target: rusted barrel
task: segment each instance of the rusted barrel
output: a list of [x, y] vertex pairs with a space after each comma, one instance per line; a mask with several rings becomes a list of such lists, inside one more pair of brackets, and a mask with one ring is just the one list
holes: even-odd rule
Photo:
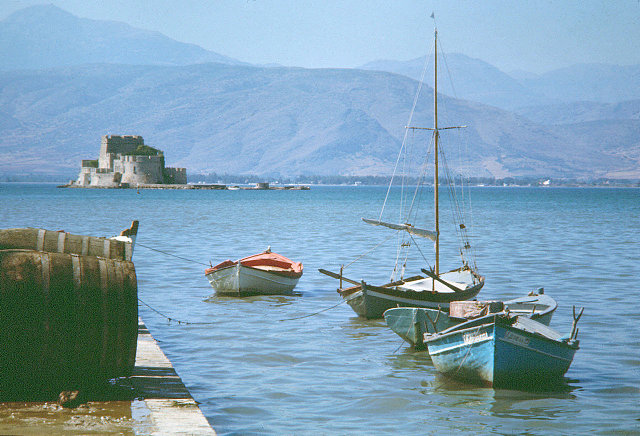
[[122, 260], [131, 260], [132, 252], [131, 243], [105, 238], [72, 234], [61, 231], [55, 231], [31, 228], [0, 229], [0, 249], [26, 249], [49, 252], [65, 253], [108, 258]]
[[0, 395], [5, 397], [23, 393], [34, 395], [51, 393], [56, 394], [63, 390], [88, 387], [113, 378], [130, 375], [135, 363], [138, 321], [137, 288], [135, 269], [132, 262], [71, 254], [51, 253], [28, 250], [0, 250]]

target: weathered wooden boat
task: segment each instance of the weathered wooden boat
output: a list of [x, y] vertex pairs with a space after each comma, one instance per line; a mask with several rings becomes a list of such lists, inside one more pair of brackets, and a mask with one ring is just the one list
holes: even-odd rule
[[138, 220], [133, 220], [129, 228], [124, 230], [117, 236], [109, 238], [81, 235], [77, 235], [62, 231], [56, 231], [34, 228], [22, 228], [0, 229], [0, 249], [27, 249], [45, 252], [75, 254], [85, 256], [91, 256], [130, 261], [132, 256], [138, 229]]
[[412, 346], [416, 348], [424, 348], [423, 338], [425, 333], [437, 333], [476, 317], [505, 310], [512, 315], [520, 315], [529, 317], [545, 325], [549, 325], [553, 314], [557, 307], [556, 300], [544, 294], [542, 288], [536, 293], [531, 293], [526, 296], [506, 301], [456, 301], [450, 303], [450, 310], [426, 308], [422, 307], [399, 307], [386, 310], [383, 315], [387, 326]]
[[[427, 166], [422, 166], [415, 191], [405, 193], [403, 177], [400, 204], [405, 206], [400, 223], [382, 221], [391, 188], [394, 183], [395, 173], [391, 180], [379, 219], [362, 219], [366, 223], [394, 230], [399, 234], [395, 266], [392, 271], [391, 282], [380, 286], [374, 286], [363, 281], [345, 280], [342, 266], [339, 275], [322, 269], [319, 271], [341, 280], [338, 292], [358, 315], [368, 318], [381, 318], [385, 310], [398, 306], [411, 307], [448, 307], [449, 302], [474, 298], [484, 285], [484, 278], [477, 271], [463, 214], [457, 197], [460, 193], [454, 188], [455, 184], [446, 168], [443, 172], [449, 188], [456, 233], [460, 239], [460, 254], [462, 258], [462, 267], [441, 273], [440, 268], [439, 173], [439, 158], [445, 154], [439, 146], [441, 131], [464, 128], [464, 126], [441, 127], [438, 123], [437, 60], [437, 31], [436, 31], [434, 75], [434, 127], [418, 127], [410, 126], [413, 115], [412, 110], [400, 152], [404, 154], [410, 147], [406, 143], [409, 131], [432, 131], [433, 155], [433, 192], [435, 227], [434, 231], [415, 225], [421, 217], [418, 216], [420, 195], [420, 191], [425, 185]], [[404, 279], [409, 247], [418, 247], [418, 251], [422, 259], [424, 250], [419, 249], [417, 238], [425, 238], [434, 242], [435, 254], [435, 266], [420, 270], [425, 274]], [[427, 150], [419, 159], [404, 158], [404, 162], [418, 161], [423, 162], [431, 150]], [[355, 285], [346, 289], [342, 287], [342, 280]], [[417, 102], [421, 86], [414, 101]], [[402, 161], [399, 155], [398, 162]]]
[[290, 294], [294, 289], [303, 273], [303, 263], [295, 262], [279, 254], [274, 253], [269, 248], [265, 252], [246, 257], [235, 261], [227, 260], [204, 271], [211, 285], [218, 294], [237, 295], [262, 295]]
[[[420, 276], [415, 276], [380, 286], [371, 285], [364, 282], [359, 283], [339, 276], [342, 280], [355, 284], [355, 286], [345, 288], [339, 287], [338, 292], [357, 314], [368, 319], [382, 318], [386, 310], [396, 307], [448, 308], [449, 304], [454, 301], [471, 299], [477, 295], [484, 283], [482, 278], [467, 266], [459, 269], [440, 274], [435, 278]], [[320, 272], [333, 276], [330, 272], [321, 269]], [[427, 270], [426, 275], [434, 274]]]
[[62, 390], [89, 389], [113, 378], [131, 376], [135, 362], [138, 326], [137, 282], [134, 264], [130, 260], [138, 224], [135, 220], [131, 228], [122, 232], [116, 240], [29, 228], [0, 230], [0, 320], [6, 328], [0, 329], [0, 397], [3, 401], [55, 399]]
[[579, 348], [577, 324], [582, 312], [576, 317], [574, 307], [574, 324], [570, 335], [562, 336], [556, 331], [541, 323], [525, 316], [513, 316], [505, 312], [485, 316], [456, 325], [439, 333], [425, 333], [424, 340], [435, 368], [440, 372], [454, 378], [470, 382], [497, 387], [513, 388], [518, 387], [541, 387], [560, 381], [571, 365], [575, 353]]

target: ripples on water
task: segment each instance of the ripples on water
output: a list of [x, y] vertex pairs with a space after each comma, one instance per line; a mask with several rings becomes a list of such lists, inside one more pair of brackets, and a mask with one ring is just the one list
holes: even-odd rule
[[[640, 310], [637, 303], [640, 292], [640, 191], [636, 189], [577, 189], [473, 188], [473, 230], [478, 266], [487, 279], [480, 298], [514, 298], [540, 286], [560, 303], [551, 325], [564, 333], [571, 328], [571, 305], [586, 307], [579, 326], [581, 346], [562, 386], [552, 392], [523, 392], [473, 387], [444, 378], [436, 372], [426, 352], [412, 351], [381, 321], [360, 320], [345, 303], [311, 317], [306, 316], [340, 303], [335, 281], [316, 272], [318, 267], [336, 270], [388, 237], [386, 230], [362, 225], [360, 217], [377, 217], [386, 188], [356, 187], [314, 187], [309, 191], [156, 191], [111, 190], [60, 190], [48, 185], [0, 185], [1, 227], [38, 227], [81, 234], [110, 235], [128, 226], [131, 219], [140, 219], [139, 242], [195, 261], [187, 262], [138, 246], [135, 257], [140, 299], [173, 318], [212, 325], [180, 325], [169, 322], [144, 306], [139, 307], [142, 316], [218, 434], [340, 434], [521, 433], [640, 433]], [[277, 252], [304, 263], [305, 273], [297, 288], [301, 296], [233, 298], [213, 296], [200, 264], [237, 258], [263, 250], [269, 245]], [[394, 247], [379, 250], [345, 270], [345, 276], [382, 283], [389, 277], [389, 259], [395, 259]], [[454, 249], [444, 247], [442, 255], [444, 266], [457, 267]]]

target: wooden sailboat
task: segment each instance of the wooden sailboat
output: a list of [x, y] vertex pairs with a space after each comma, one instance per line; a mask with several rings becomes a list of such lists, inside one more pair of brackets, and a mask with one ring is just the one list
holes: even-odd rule
[[[428, 130], [433, 132], [434, 156], [434, 185], [435, 231], [417, 227], [410, 223], [408, 214], [405, 222], [399, 224], [371, 219], [362, 219], [368, 224], [385, 227], [408, 235], [408, 239], [401, 246], [408, 246], [415, 241], [413, 236], [427, 238], [435, 242], [435, 264], [433, 268], [421, 269], [424, 274], [398, 280], [379, 286], [375, 286], [365, 282], [346, 279], [343, 275], [343, 269], [337, 274], [321, 269], [320, 272], [341, 280], [338, 292], [354, 310], [358, 315], [368, 318], [381, 318], [385, 310], [398, 306], [415, 307], [446, 308], [451, 301], [471, 299], [478, 294], [484, 283], [484, 278], [464, 260], [463, 250], [471, 250], [468, 240], [463, 241], [463, 248], [460, 253], [463, 257], [463, 266], [447, 272], [440, 272], [440, 233], [439, 204], [439, 148], [440, 130], [457, 129], [465, 126], [451, 127], [442, 127], [438, 125], [437, 60], [437, 29], [435, 35], [434, 96], [434, 127], [422, 127], [406, 126], [407, 131]], [[466, 226], [460, 222], [458, 233], [466, 237]], [[342, 288], [343, 280], [355, 286]]]

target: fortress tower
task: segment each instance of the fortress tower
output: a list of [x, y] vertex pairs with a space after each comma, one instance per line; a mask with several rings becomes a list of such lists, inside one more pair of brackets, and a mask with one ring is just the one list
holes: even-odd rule
[[138, 185], [159, 184], [187, 184], [186, 168], [165, 168], [165, 164], [163, 152], [159, 150], [144, 144], [142, 136], [132, 136], [104, 135], [101, 140], [100, 154], [98, 160], [83, 160], [81, 164], [81, 171], [74, 185], [88, 187], [134, 187]]

